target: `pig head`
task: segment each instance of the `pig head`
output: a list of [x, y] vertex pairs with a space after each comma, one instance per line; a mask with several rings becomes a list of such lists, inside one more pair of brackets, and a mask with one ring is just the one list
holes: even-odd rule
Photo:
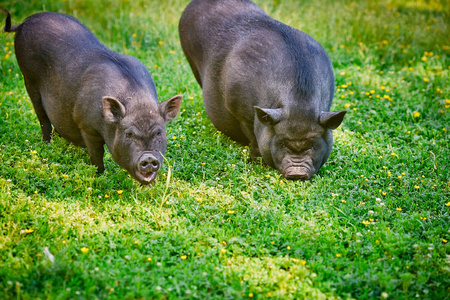
[[279, 170], [285, 178], [293, 180], [309, 180], [327, 160], [332, 149], [333, 141], [332, 130], [338, 127], [341, 123], [346, 112], [321, 112], [318, 116], [305, 114], [303, 111], [297, 111], [294, 109], [279, 108], [275, 109], [266, 109], [255, 106], [255, 135], [259, 151], [265, 163]]

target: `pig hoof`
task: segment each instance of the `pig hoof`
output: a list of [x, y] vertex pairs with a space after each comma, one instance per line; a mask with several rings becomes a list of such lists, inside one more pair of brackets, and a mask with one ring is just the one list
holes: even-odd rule
[[305, 181], [310, 179], [311, 177], [311, 172], [307, 168], [301, 167], [292, 167], [287, 169], [286, 169], [283, 175], [284, 175], [285, 178], [289, 180], [298, 180]]

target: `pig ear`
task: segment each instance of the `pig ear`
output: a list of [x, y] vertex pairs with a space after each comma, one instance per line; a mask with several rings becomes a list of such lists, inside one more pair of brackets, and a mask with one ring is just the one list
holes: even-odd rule
[[336, 129], [342, 122], [345, 115], [347, 111], [343, 110], [345, 111], [335, 112], [322, 112], [319, 118], [319, 124], [328, 129]]
[[123, 118], [126, 112], [125, 108], [122, 103], [120, 103], [116, 98], [106, 96], [102, 98], [103, 104], [103, 114], [106, 120], [112, 122], [116, 122]]
[[165, 101], [159, 105], [160, 112], [164, 119], [168, 122], [174, 119], [178, 113], [180, 109], [181, 105], [182, 95], [177, 95]]
[[266, 125], [274, 125], [278, 123], [281, 119], [282, 114], [282, 110], [280, 109], [266, 109], [255, 106], [256, 113], [258, 118], [260, 122]]

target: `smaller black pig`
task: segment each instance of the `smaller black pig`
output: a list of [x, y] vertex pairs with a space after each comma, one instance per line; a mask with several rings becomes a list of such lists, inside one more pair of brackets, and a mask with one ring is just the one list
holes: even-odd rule
[[332, 130], [340, 126], [346, 111], [330, 112], [334, 89], [334, 74], [329, 58], [322, 47], [310, 36], [273, 19], [255, 4], [248, 0], [193, 0], [187, 6], [180, 19], [179, 30], [181, 45], [196, 78], [203, 90], [203, 97], [206, 110], [213, 124], [221, 131], [233, 139], [243, 144], [250, 144], [252, 158], [262, 156], [264, 162], [280, 171], [286, 179], [301, 180], [309, 180], [327, 160], [332, 149], [333, 139]]
[[153, 182], [163, 162], [163, 156], [166, 150], [166, 141], [165, 124], [176, 116], [180, 108], [182, 95], [178, 95], [158, 105], [158, 100], [154, 81], [146, 68], [138, 59], [128, 56], [122, 55], [109, 49], [98, 40], [89, 29], [73, 17], [63, 14], [51, 12], [38, 13], [28, 17], [21, 25], [11, 26], [10, 12], [3, 8], [7, 15], [4, 32], [15, 32], [15, 51], [18, 63], [24, 77], [26, 88], [32, 102], [40, 124], [44, 141], [49, 142], [51, 138], [52, 126], [61, 137], [78, 146], [87, 147], [91, 163], [97, 167], [100, 174], [104, 171], [103, 157], [105, 143], [115, 161], [142, 184], [147, 185]]

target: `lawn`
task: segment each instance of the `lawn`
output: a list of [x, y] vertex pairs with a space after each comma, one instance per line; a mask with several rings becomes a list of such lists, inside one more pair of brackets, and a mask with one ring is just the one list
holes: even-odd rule
[[249, 149], [230, 140], [215, 129], [205, 113], [201, 91], [182, 52], [178, 39], [178, 20], [188, 0], [150, 1], [0, 0], [0, 5], [11, 10], [13, 25], [31, 14], [46, 10], [61, 12], [75, 16], [92, 30], [104, 44], [116, 51], [137, 57], [147, 66], [155, 81], [160, 101], [179, 93], [183, 94], [181, 113], [167, 126], [168, 148], [164, 165], [153, 188], [142, 187], [113, 161], [108, 152], [105, 157], [106, 173], [98, 176], [85, 149], [78, 148], [57, 137], [49, 144], [42, 143], [40, 129], [14, 55], [13, 34], [0, 34], [0, 299], [397, 299], [450, 299], [450, 3], [444, 0], [389, 0], [364, 1], [328, 0], [254, 0], [271, 16], [314, 37], [329, 54], [335, 71], [336, 87], [332, 110], [348, 110], [343, 123], [335, 132], [334, 149], [328, 161], [309, 182], [287, 181], [275, 170], [250, 160]]

